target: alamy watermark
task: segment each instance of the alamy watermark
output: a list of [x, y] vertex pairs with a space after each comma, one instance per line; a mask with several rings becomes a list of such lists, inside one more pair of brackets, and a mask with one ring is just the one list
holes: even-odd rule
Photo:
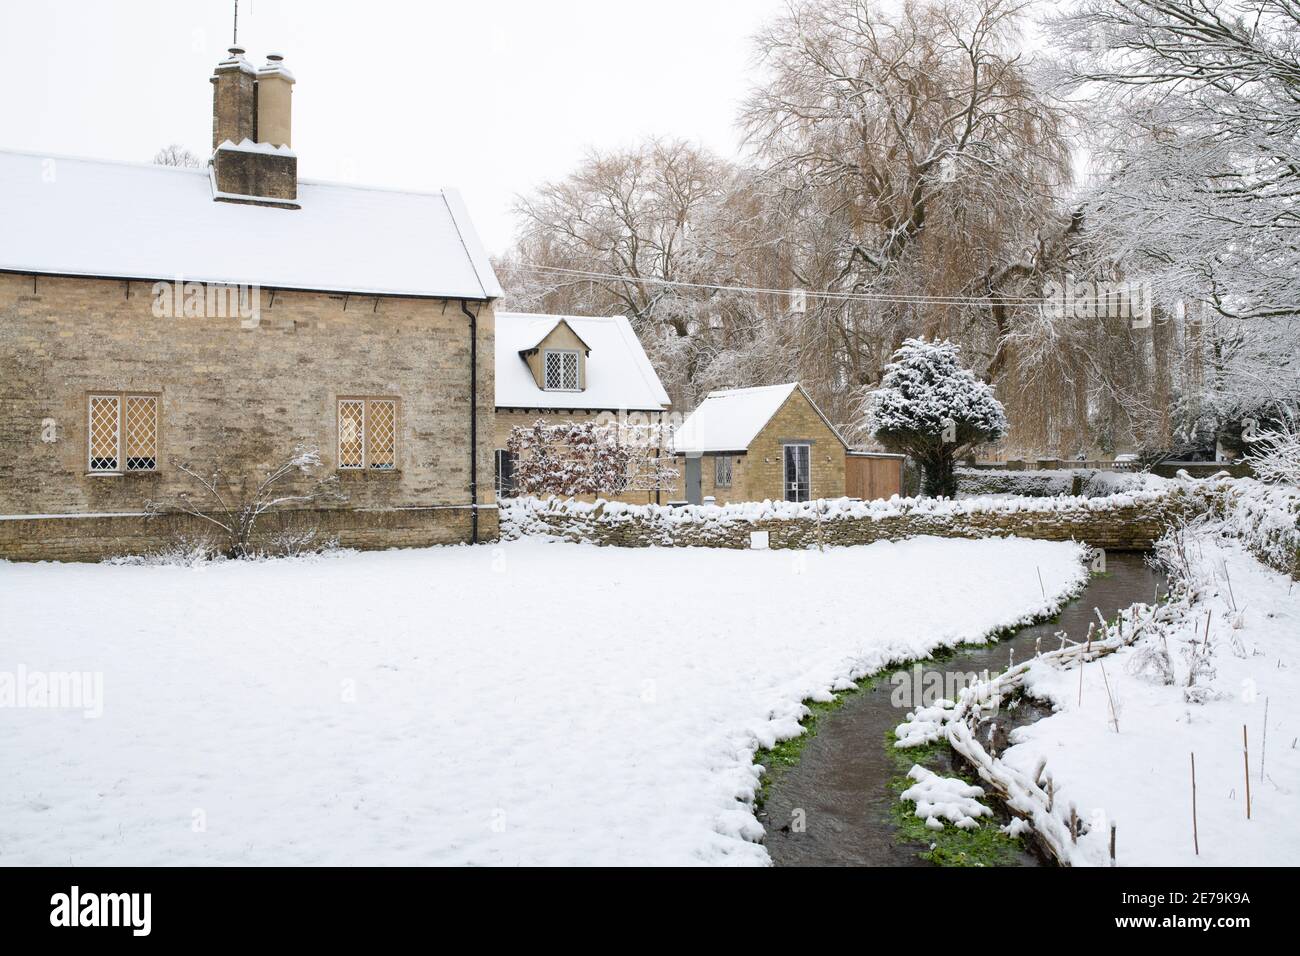
[[243, 328], [256, 328], [261, 322], [261, 287], [255, 285], [184, 281], [179, 275], [175, 280], [155, 282], [152, 287], [152, 313], [159, 318], [237, 318]]
[[111, 893], [82, 891], [78, 885], [71, 885], [69, 892], [53, 894], [50, 899], [51, 908], [49, 922], [52, 927], [61, 928], [89, 927], [94, 928], [127, 928], [137, 937], [148, 936], [151, 931], [151, 893], [129, 892]]
[[912, 710], [922, 707], [932, 707], [944, 700], [956, 703], [967, 688], [974, 688], [981, 711], [986, 714], [995, 713], [999, 706], [999, 698], [991, 683], [991, 675], [987, 670], [980, 672], [949, 671], [924, 667], [918, 662], [911, 669], [894, 673], [889, 680], [893, 687], [890, 698], [892, 706], [901, 710]]
[[1144, 282], [1076, 280], [1073, 274], [1067, 273], [1063, 282], [1053, 280], [1044, 284], [1041, 308], [1045, 315], [1052, 318], [1116, 318], [1129, 320], [1133, 328], [1149, 328], [1152, 322], [1153, 293], [1149, 284]]
[[84, 719], [97, 719], [103, 715], [103, 672], [95, 672], [30, 670], [20, 663], [14, 671], [0, 671], [0, 709], [60, 709], [81, 710]]

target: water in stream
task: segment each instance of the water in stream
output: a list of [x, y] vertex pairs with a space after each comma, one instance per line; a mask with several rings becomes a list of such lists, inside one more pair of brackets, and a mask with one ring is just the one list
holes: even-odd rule
[[[895, 798], [887, 783], [899, 770], [885, 744], [886, 737], [907, 715], [890, 701], [894, 687], [886, 677], [867, 690], [850, 696], [843, 706], [819, 720], [817, 733], [805, 744], [797, 764], [780, 772], [771, 783], [760, 817], [767, 831], [765, 844], [776, 865], [929, 866], [918, 856], [927, 846], [899, 841], [890, 813]], [[1044, 652], [1059, 646], [1058, 630], [1077, 640], [1085, 636], [1097, 608], [1110, 620], [1121, 609], [1140, 601], [1150, 603], [1164, 588], [1163, 578], [1146, 564], [1143, 553], [1108, 552], [1106, 574], [1093, 576], [1083, 593], [1063, 609], [1058, 620], [1023, 628], [1010, 638], [988, 646], [964, 648], [946, 660], [925, 662], [926, 669], [948, 673], [995, 672], [1005, 669], [1013, 652], [1017, 663], [1031, 657], [1040, 638]], [[1022, 702], [1013, 712], [999, 715], [995, 746], [1000, 751], [1011, 728], [1037, 719], [1051, 711], [1033, 702]], [[795, 816], [795, 809], [803, 810], [804, 832], [795, 832], [788, 824]], [[1019, 863], [1035, 866], [1038, 858], [1024, 852]]]

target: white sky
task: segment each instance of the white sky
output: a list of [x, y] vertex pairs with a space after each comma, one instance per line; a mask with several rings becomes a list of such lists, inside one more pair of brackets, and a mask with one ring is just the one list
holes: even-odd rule
[[[239, 40], [256, 66], [268, 52], [281, 52], [295, 76], [293, 143], [302, 176], [424, 190], [458, 187], [489, 251], [504, 250], [515, 232], [510, 207], [514, 195], [571, 170], [587, 147], [616, 148], [653, 134], [693, 139], [725, 155], [737, 154], [736, 109], [752, 81], [749, 36], [783, 5], [779, 0], [517, 0], [426, 2], [392, 0], [240, 0]], [[206, 159], [211, 147], [211, 71], [230, 42], [233, 0], [0, 0], [0, 90], [0, 147], [147, 162], [161, 146], [177, 141]]]

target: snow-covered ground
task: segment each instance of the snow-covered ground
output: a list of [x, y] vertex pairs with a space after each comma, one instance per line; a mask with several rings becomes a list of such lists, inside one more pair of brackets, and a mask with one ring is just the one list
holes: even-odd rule
[[[1094, 831], [1080, 845], [1092, 862], [1105, 863], [1110, 823], [1117, 826], [1117, 862], [1121, 865], [1295, 865], [1300, 852], [1300, 590], [1287, 577], [1261, 564], [1234, 539], [1220, 537], [1213, 526], [1188, 535], [1186, 552], [1198, 599], [1167, 633], [1144, 638], [1104, 660], [1105, 674], [1097, 662], [1084, 665], [1081, 703], [1078, 671], [1035, 662], [1026, 682], [1033, 694], [1051, 699], [1060, 712], [1014, 733], [1018, 743], [1003, 756], [1010, 766], [1031, 775], [1044, 757], [1062, 807], [1072, 803]], [[1191, 755], [1195, 754], [1199, 857], [1193, 841]], [[1247, 819], [1243, 725], [1248, 734], [1251, 818]], [[1198, 669], [1194, 687], [1188, 688], [1190, 667]]]
[[[8, 676], [10, 698], [0, 709], [0, 864], [370, 864], [765, 863], [759, 828], [748, 804], [757, 782], [753, 750], [798, 732], [801, 703], [883, 664], [986, 633], [1042, 612], [1083, 581], [1079, 546], [1024, 540], [920, 539], [817, 553], [675, 549], [626, 550], [537, 542], [177, 567], [0, 564], [0, 686]], [[38, 706], [31, 677], [72, 671], [102, 674], [102, 716]], [[1206, 787], [1220, 774], [1207, 750]], [[1291, 741], [1269, 740], [1278, 756]]]

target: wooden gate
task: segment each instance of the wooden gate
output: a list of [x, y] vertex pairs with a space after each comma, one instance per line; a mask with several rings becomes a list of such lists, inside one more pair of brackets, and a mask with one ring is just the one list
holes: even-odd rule
[[850, 452], [846, 459], [846, 479], [845, 492], [848, 497], [866, 500], [885, 499], [902, 494], [904, 456], [872, 453]]

